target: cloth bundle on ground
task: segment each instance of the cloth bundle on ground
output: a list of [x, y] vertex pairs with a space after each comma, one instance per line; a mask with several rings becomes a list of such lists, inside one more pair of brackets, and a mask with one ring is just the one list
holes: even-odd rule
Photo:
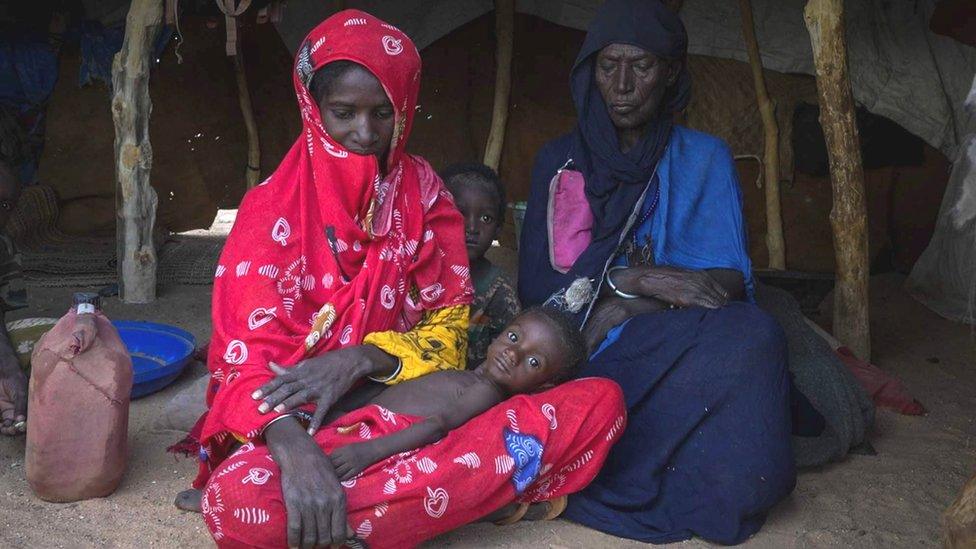
[[924, 415], [927, 411], [924, 406], [911, 395], [901, 380], [889, 373], [870, 363], [860, 359], [846, 346], [811, 321], [807, 320], [807, 325], [824, 339], [849, 370], [877, 407], [885, 407], [906, 415]]
[[757, 284], [756, 303], [777, 320], [786, 334], [790, 369], [795, 387], [823, 417], [825, 425], [819, 436], [793, 436], [793, 446], [796, 464], [800, 467], [814, 466], [841, 459], [853, 449], [865, 442], [865, 437], [874, 420], [874, 406], [867, 394], [828, 343], [808, 325], [796, 300], [786, 291], [772, 286]]
[[899, 379], [885, 372], [876, 366], [860, 359], [847, 347], [838, 347], [836, 353], [864, 388], [877, 406], [889, 408], [905, 415], [923, 415], [928, 412], [921, 403], [912, 397]]

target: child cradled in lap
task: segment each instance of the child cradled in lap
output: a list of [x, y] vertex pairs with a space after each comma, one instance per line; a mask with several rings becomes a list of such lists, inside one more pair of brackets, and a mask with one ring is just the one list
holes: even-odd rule
[[467, 368], [474, 369], [484, 361], [490, 344], [519, 312], [520, 307], [514, 285], [508, 275], [500, 268], [492, 264], [485, 256], [503, 225], [506, 201], [504, 187], [495, 171], [484, 164], [453, 164], [442, 171], [441, 176], [454, 198], [457, 206], [465, 220], [465, 235], [472, 280], [475, 287], [475, 298], [471, 306]]
[[344, 446], [336, 450], [330, 455], [340, 480], [348, 480], [371, 465], [393, 455], [434, 443], [451, 431], [511, 396], [544, 390], [569, 379], [586, 359], [585, 344], [580, 333], [570, 319], [556, 309], [532, 308], [516, 317], [488, 347], [485, 361], [475, 370], [437, 372], [387, 388], [369, 401], [396, 413], [425, 417], [423, 421], [390, 435]]

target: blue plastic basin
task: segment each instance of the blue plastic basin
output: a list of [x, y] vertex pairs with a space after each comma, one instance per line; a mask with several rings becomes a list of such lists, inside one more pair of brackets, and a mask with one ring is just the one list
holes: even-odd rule
[[131, 398], [136, 399], [163, 389], [177, 378], [190, 360], [196, 345], [193, 335], [182, 329], [163, 324], [140, 321], [112, 321], [131, 356], [134, 376]]

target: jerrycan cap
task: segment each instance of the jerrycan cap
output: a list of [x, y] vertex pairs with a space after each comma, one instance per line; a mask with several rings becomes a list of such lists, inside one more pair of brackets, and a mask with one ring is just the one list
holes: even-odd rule
[[79, 314], [89, 313], [93, 313], [97, 310], [100, 310], [100, 297], [97, 293], [87, 292], [76, 292], [73, 297], [74, 304]]

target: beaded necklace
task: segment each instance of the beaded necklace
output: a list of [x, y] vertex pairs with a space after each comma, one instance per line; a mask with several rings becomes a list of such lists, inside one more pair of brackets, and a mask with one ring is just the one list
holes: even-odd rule
[[640, 250], [643, 264], [649, 264], [653, 263], [653, 249], [651, 249], [651, 239], [648, 234], [645, 245], [643, 247], [639, 245], [638, 238], [638, 231], [654, 213], [659, 203], [660, 195], [660, 185], [655, 187], [655, 192], [650, 205], [638, 221], [634, 226], [630, 244], [627, 251], [627, 255], [636, 250]]

